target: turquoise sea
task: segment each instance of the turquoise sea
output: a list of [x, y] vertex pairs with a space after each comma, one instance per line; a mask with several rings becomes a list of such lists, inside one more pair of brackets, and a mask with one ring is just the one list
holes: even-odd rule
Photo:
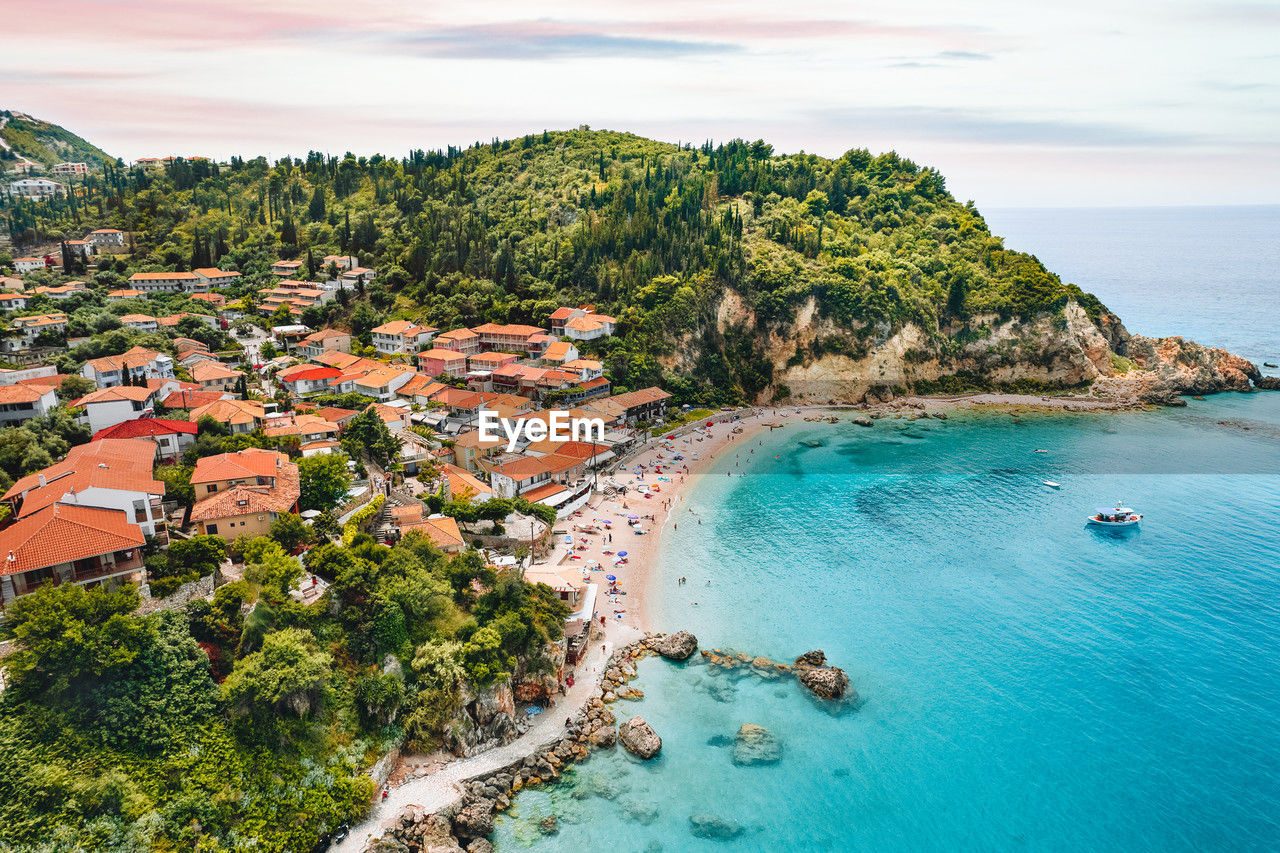
[[[697, 659], [683, 666], [652, 659], [640, 664], [644, 700], [616, 704], [620, 718], [640, 712], [665, 739], [660, 758], [644, 764], [617, 750], [592, 757], [563, 785], [522, 793], [494, 836], [500, 850], [1202, 851], [1276, 849], [1280, 831], [1280, 393], [1221, 396], [1154, 413], [1107, 415], [954, 415], [947, 421], [880, 420], [870, 430], [847, 423], [792, 425], [728, 455], [688, 493], [679, 527], [663, 540], [661, 627], [694, 631], [704, 647], [727, 647], [786, 661], [813, 647], [847, 670], [862, 701], [836, 715], [807, 697], [795, 683], [716, 674]], [[766, 726], [784, 743], [780, 764], [738, 768], [725, 745], [745, 721]], [[1115, 538], [1084, 527], [1087, 512], [1121, 498], [1147, 514], [1140, 531]], [[741, 830], [733, 839], [697, 838], [688, 819], [695, 813], [715, 815]], [[1163, 301], [1147, 318], [1124, 317], [1131, 329], [1161, 331]], [[1275, 326], [1237, 332], [1265, 349]], [[554, 812], [560, 831], [543, 837], [536, 822]], [[1241, 321], [1266, 322], [1263, 309]]]

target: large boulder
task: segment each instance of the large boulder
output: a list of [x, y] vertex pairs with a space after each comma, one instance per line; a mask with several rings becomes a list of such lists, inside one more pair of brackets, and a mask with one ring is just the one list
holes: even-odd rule
[[815, 695], [821, 698], [830, 700], [841, 699], [849, 688], [849, 680], [847, 674], [841, 669], [837, 667], [811, 667], [798, 670], [798, 676], [801, 683]]
[[782, 745], [778, 738], [766, 728], [752, 723], [744, 723], [740, 728], [735, 739], [732, 758], [734, 765], [749, 766], [778, 763], [782, 758]]
[[695, 837], [713, 839], [730, 839], [742, 834], [743, 828], [736, 822], [707, 813], [694, 813], [689, 819], [691, 832]]
[[496, 806], [493, 801], [485, 799], [478, 799], [464, 806], [453, 818], [453, 832], [460, 840], [467, 841], [473, 839], [486, 837], [494, 831]]
[[661, 739], [649, 724], [642, 717], [636, 716], [618, 726], [618, 739], [629, 752], [643, 759], [651, 759], [660, 751], [662, 743]]
[[689, 632], [683, 630], [662, 637], [650, 640], [649, 645], [653, 650], [666, 659], [677, 661], [687, 660], [697, 649], [697, 638]]

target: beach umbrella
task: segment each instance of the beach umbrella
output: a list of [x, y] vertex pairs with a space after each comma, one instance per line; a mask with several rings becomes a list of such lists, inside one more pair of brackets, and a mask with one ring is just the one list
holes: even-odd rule
[[615, 576], [611, 574], [607, 575], [606, 576], [606, 580], [613, 581], [617, 580]]
[[627, 556], [628, 551], [619, 551], [618, 554], [619, 557], [623, 557]]

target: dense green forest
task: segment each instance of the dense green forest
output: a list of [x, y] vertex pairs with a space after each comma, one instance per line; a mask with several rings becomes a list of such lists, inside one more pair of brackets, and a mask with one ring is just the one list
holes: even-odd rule
[[[260, 538], [244, 545], [245, 579], [226, 584], [210, 600], [198, 599], [182, 610], [140, 615], [137, 589], [86, 589], [73, 584], [46, 587], [9, 604], [5, 627], [20, 649], [4, 661], [11, 684], [0, 696], [0, 850], [79, 851], [307, 851], [343, 824], [363, 816], [374, 790], [364, 770], [399, 738], [415, 749], [432, 750], [470, 691], [542, 666], [544, 644], [560, 637], [566, 608], [549, 588], [495, 576], [474, 550], [448, 558], [414, 532], [390, 548], [359, 534], [349, 546], [326, 544], [310, 550], [305, 568], [333, 583], [317, 606], [302, 606], [287, 593], [303, 570], [273, 539]], [[175, 555], [206, 575], [226, 551], [217, 537], [196, 537]], [[491, 590], [476, 596], [475, 580]]]
[[[306, 321], [347, 326], [360, 336], [389, 316], [404, 317], [444, 328], [492, 321], [543, 324], [558, 305], [590, 302], [619, 319], [618, 335], [583, 348], [604, 361], [616, 388], [661, 384], [684, 402], [712, 404], [751, 399], [770, 385], [774, 368], [761, 347], [761, 331], [785, 325], [811, 296], [821, 314], [858, 336], [882, 336], [910, 321], [939, 336], [975, 312], [1026, 317], [1057, 311], [1072, 297], [1096, 317], [1100, 303], [1047, 271], [1035, 257], [1004, 249], [972, 204], [956, 202], [941, 175], [890, 152], [876, 156], [857, 148], [833, 160], [806, 154], [776, 155], [764, 141], [676, 146], [628, 134], [580, 128], [439, 151], [415, 151], [403, 158], [310, 155], [301, 159], [173, 162], [162, 171], [112, 164], [85, 180], [78, 194], [45, 202], [12, 201], [7, 211], [11, 235], [21, 244], [78, 235], [89, 227], [115, 227], [133, 233], [126, 257], [131, 271], [222, 265], [247, 273], [236, 294], [252, 299], [276, 257], [304, 259], [304, 277], [324, 276], [323, 256], [349, 253], [380, 272], [377, 281], [356, 299], [315, 311]], [[735, 291], [758, 318], [758, 327], [717, 329], [714, 315], [727, 287]], [[676, 341], [692, 357], [670, 359]]]

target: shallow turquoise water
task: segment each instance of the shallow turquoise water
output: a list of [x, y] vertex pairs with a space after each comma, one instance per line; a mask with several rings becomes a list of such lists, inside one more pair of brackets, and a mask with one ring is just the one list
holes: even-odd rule
[[[689, 494], [679, 527], [663, 540], [664, 629], [692, 629], [703, 643], [788, 660], [813, 647], [847, 670], [863, 702], [857, 710], [833, 717], [789, 682], [733, 681], [702, 666], [646, 661], [636, 682], [647, 698], [617, 705], [620, 715], [641, 712], [665, 739], [660, 759], [643, 765], [617, 750], [589, 760], [571, 784], [522, 794], [494, 836], [501, 849], [572, 850], [1272, 850], [1280, 834], [1280, 451], [1280, 393], [1215, 397], [1182, 410], [1108, 416], [953, 416], [949, 421], [880, 421], [870, 430], [847, 424], [798, 425], [763, 436], [754, 454], [728, 455]], [[766, 725], [784, 741], [784, 761], [770, 768], [737, 768], [711, 738], [732, 735], [743, 721]], [[1120, 539], [1096, 534], [1082, 524], [1091, 508], [1122, 498], [1147, 514], [1140, 532]], [[745, 832], [733, 840], [695, 839], [688, 830], [692, 812], [707, 812], [741, 823]], [[534, 820], [550, 812], [560, 818], [559, 834], [541, 838]]]

